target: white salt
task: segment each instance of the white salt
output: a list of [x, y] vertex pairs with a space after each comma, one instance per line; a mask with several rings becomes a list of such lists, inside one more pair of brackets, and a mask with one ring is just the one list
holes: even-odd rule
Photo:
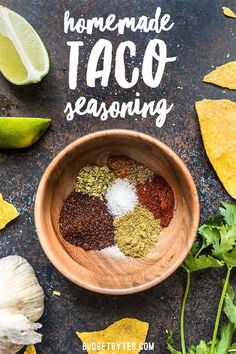
[[111, 247], [107, 247], [99, 251], [102, 254], [107, 257], [116, 258], [127, 258], [127, 256], [126, 256], [121, 252], [117, 246], [109, 246]]
[[105, 197], [107, 202], [107, 206], [110, 213], [115, 217], [120, 217], [134, 210], [134, 208], [138, 202], [138, 198], [137, 196], [135, 187], [128, 181], [127, 180], [117, 179], [108, 189]]

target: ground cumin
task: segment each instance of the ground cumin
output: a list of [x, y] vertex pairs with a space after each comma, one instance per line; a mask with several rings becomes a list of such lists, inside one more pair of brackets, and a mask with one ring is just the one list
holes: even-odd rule
[[120, 218], [119, 218], [114, 221], [115, 229], [115, 240], [117, 245], [122, 252], [127, 256], [131, 256], [137, 258], [146, 256], [153, 249], [157, 242], [161, 229], [159, 220], [155, 219], [153, 214], [147, 209], [140, 205], [137, 205], [133, 211]]
[[61, 211], [59, 221], [60, 232], [65, 240], [74, 245], [79, 246], [85, 250], [99, 250], [114, 245], [114, 233], [113, 218], [109, 213], [103, 200], [98, 197], [94, 197], [78, 192], [72, 192], [64, 202]]
[[137, 193], [140, 203], [149, 209], [153, 214], [156, 219], [160, 219], [162, 227], [167, 227], [172, 219], [174, 210], [174, 196], [173, 192], [171, 188], [165, 179], [161, 176], [155, 174], [147, 179], [145, 183], [140, 183], [136, 185]]

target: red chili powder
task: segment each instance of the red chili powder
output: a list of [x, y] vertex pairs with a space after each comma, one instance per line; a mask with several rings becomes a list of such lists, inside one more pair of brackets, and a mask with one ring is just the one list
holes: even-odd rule
[[125, 156], [121, 156], [123, 155], [119, 156], [112, 156], [108, 158], [107, 164], [108, 166], [118, 179], [119, 178], [123, 179], [127, 177], [128, 177], [131, 171], [132, 165], [132, 160]]
[[114, 245], [114, 233], [113, 218], [109, 213], [105, 204], [104, 201], [97, 197], [93, 197], [79, 192], [72, 192], [64, 202], [60, 214], [59, 223], [60, 231], [64, 239], [75, 246], [79, 246], [85, 250], [99, 250]]
[[151, 211], [156, 219], [159, 219], [162, 227], [167, 227], [172, 219], [173, 218], [174, 204], [174, 195], [172, 189], [163, 177], [155, 174], [147, 179], [145, 183], [140, 183], [136, 185], [137, 193], [140, 203]]

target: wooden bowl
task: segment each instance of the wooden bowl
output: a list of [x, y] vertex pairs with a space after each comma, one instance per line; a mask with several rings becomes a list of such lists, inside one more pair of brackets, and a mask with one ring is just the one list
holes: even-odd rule
[[[76, 284], [87, 289], [100, 293], [111, 294], [129, 294], [145, 290], [159, 283], [168, 277], [181, 265], [188, 253], [194, 241], [199, 222], [199, 202], [196, 188], [189, 171], [179, 157], [169, 148], [159, 141], [145, 134], [133, 131], [120, 129], [97, 132], [80, 138], [61, 151], [51, 162], [43, 176], [37, 192], [35, 206], [35, 223], [40, 242], [46, 254], [53, 264], [63, 275]], [[113, 154], [125, 155], [145, 165], [165, 178], [172, 188], [175, 198], [175, 207], [174, 216], [169, 226], [161, 232], [159, 241], [154, 251], [144, 258], [135, 259], [130, 257], [121, 258], [100, 252], [94, 251], [87, 252], [80, 248], [67, 244], [69, 248], [69, 254], [65, 246], [65, 242], [59, 232], [58, 220], [63, 201], [74, 188], [76, 176], [81, 167], [93, 163], [100, 165], [107, 161], [108, 156]]]

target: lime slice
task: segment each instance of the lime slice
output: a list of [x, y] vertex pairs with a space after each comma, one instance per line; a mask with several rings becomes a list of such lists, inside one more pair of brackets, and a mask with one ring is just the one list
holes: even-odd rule
[[0, 149], [16, 149], [28, 147], [38, 141], [45, 132], [51, 123], [51, 119], [43, 118], [14, 118], [4, 117], [0, 119]]
[[0, 70], [7, 80], [17, 85], [22, 85], [39, 82], [49, 71], [49, 57], [44, 45], [36, 32], [30, 24], [22, 17], [16, 13], [5, 7], [1, 6], [0, 7]]

